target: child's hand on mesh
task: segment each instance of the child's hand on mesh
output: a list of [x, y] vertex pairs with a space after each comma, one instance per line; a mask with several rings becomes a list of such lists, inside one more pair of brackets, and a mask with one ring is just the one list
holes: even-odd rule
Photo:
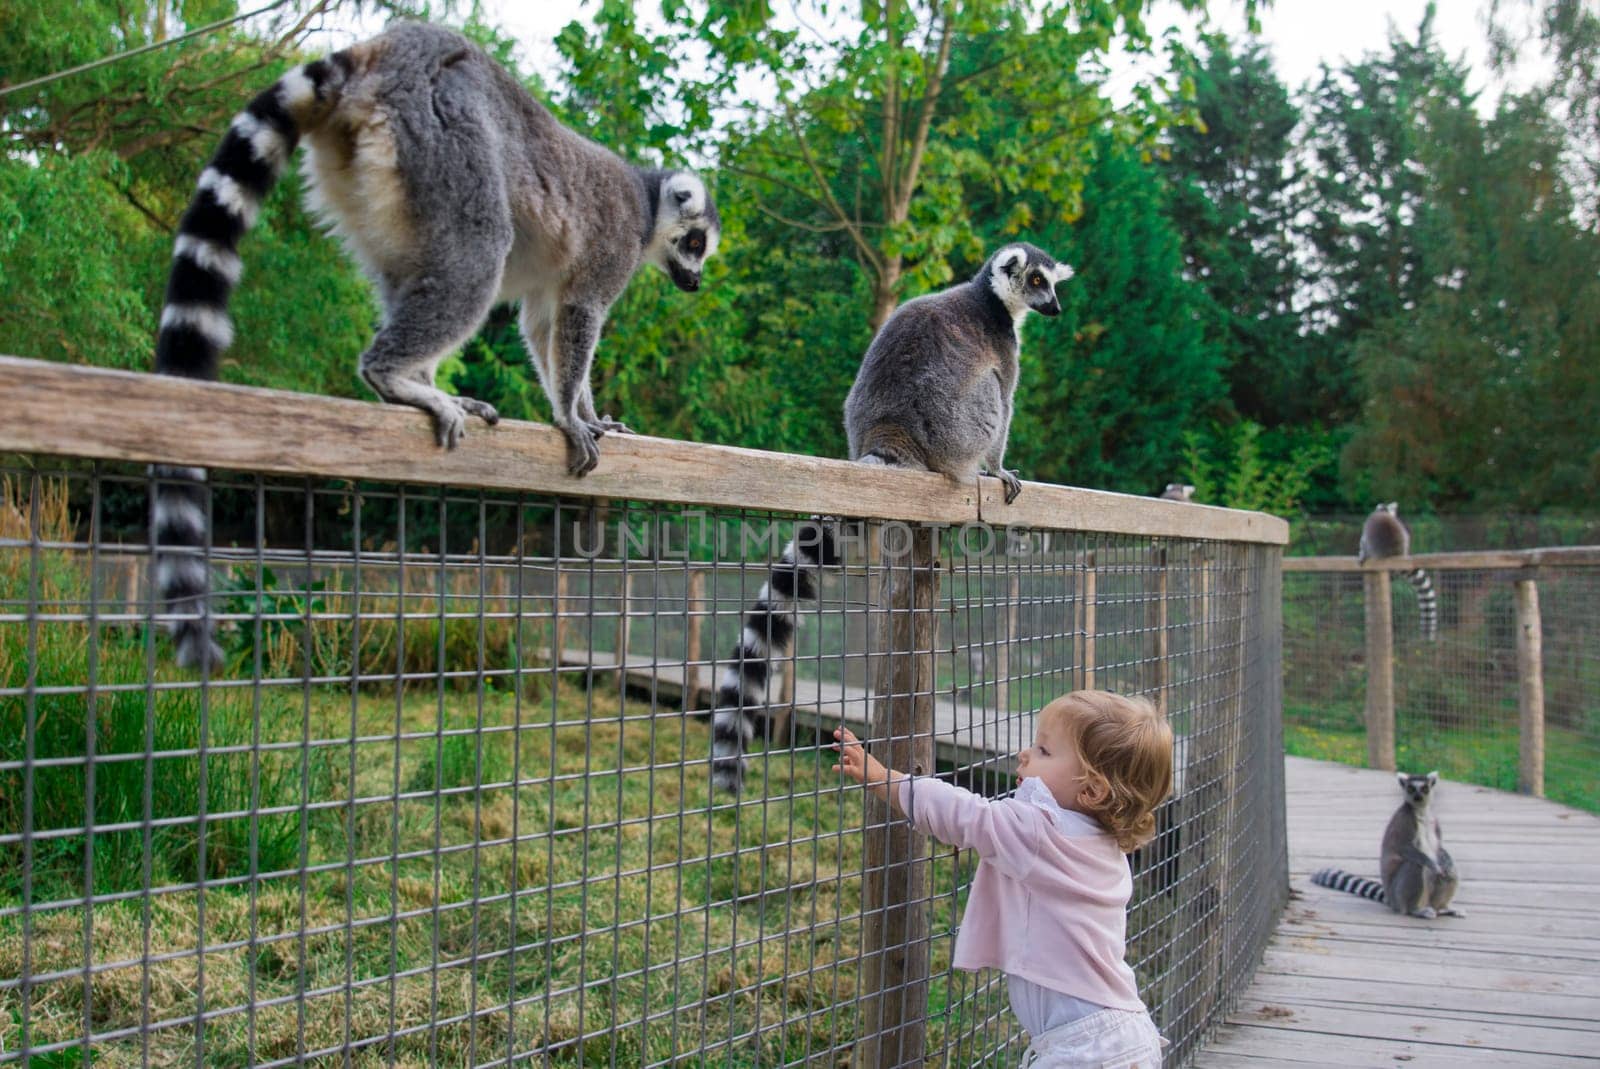
[[884, 784], [889, 780], [889, 770], [879, 761], [866, 753], [864, 745], [850, 730], [842, 726], [834, 731], [834, 737], [837, 741], [834, 748], [840, 752], [840, 761], [832, 767], [859, 783]]

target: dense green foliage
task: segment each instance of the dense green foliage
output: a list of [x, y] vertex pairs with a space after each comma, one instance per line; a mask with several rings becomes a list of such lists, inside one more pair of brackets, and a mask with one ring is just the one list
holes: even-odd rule
[[[760, 4], [675, 0], [646, 15], [622, 0], [607, 0], [557, 36], [558, 69], [526, 84], [573, 126], [639, 163], [691, 163], [711, 175], [726, 224], [722, 250], [693, 299], [648, 272], [633, 283], [611, 316], [595, 368], [599, 407], [652, 434], [828, 455], [843, 453], [840, 407], [874, 327], [900, 301], [970, 274], [1000, 242], [1031, 239], [1076, 265], [1059, 320], [1029, 322], [1011, 457], [1026, 477], [1147, 494], [1176, 479], [1201, 486], [1201, 499], [1285, 511], [1363, 509], [1374, 495], [1404, 500], [1409, 511], [1586, 506], [1600, 466], [1600, 350], [1595, 335], [1600, 259], [1587, 176], [1600, 32], [1566, 0], [1496, 4], [1495, 40], [1539, 39], [1557, 60], [1550, 81], [1485, 112], [1468, 88], [1470, 72], [1439, 49], [1428, 20], [1300, 88], [1283, 85], [1260, 43], [1207, 37], [1196, 54], [1147, 27], [1148, 0], [803, 5], [798, 25]], [[246, 96], [309, 51], [307, 7], [290, 3], [273, 15], [0, 98], [0, 352], [128, 368], [148, 368], [173, 228], [218, 132]], [[222, 366], [227, 381], [365, 397], [354, 366], [375, 318], [366, 284], [300, 206], [295, 176], [275, 190], [243, 249], [248, 271], [233, 303], [238, 339]], [[233, 3], [149, 0], [138, 4], [12, 5], [0, 14], [0, 85], [11, 85], [236, 13]], [[491, 400], [512, 418], [547, 417], [510, 313], [500, 311], [441, 373], [445, 386]], [[1113, 95], [1104, 60], [1112, 49], [1168, 54], [1164, 69]], [[468, 18], [467, 31], [508, 64], [516, 51], [504, 31]]]

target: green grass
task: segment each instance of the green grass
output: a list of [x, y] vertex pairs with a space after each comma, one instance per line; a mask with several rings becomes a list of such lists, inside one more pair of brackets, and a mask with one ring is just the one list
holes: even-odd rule
[[[702, 767], [682, 767], [709, 748], [704, 726], [597, 696], [563, 688], [561, 702], [522, 705], [506, 694], [486, 696], [480, 737], [476, 699], [451, 694], [374, 697], [320, 693], [307, 713], [312, 738], [345, 741], [325, 749], [326, 775], [311, 797], [342, 804], [309, 826], [293, 866], [337, 866], [302, 877], [294, 871], [203, 894], [207, 945], [244, 943], [205, 954], [203, 1006], [213, 1010], [329, 988], [307, 998], [303, 1020], [295, 1002], [214, 1018], [203, 1035], [206, 1064], [244, 1064], [339, 1045], [347, 1023], [355, 1040], [436, 1019], [519, 998], [514, 1018], [503, 1009], [362, 1049], [356, 1064], [462, 1064], [489, 1051], [562, 1045], [552, 1065], [623, 1064], [693, 1055], [702, 1045], [787, 1020], [787, 1025], [715, 1050], [712, 1062], [738, 1066], [798, 1058], [850, 1040], [857, 981], [861, 799], [840, 790], [826, 754], [789, 750], [754, 759], [757, 786], [741, 803], [699, 812], [711, 798]], [[177, 954], [149, 970], [151, 1016], [156, 1021], [192, 1016], [201, 1005], [199, 963], [192, 954], [201, 898], [181, 889], [152, 899], [97, 904], [90, 919], [96, 963], [127, 963], [95, 975], [88, 987], [96, 1031], [138, 1027], [147, 923], [150, 955]], [[85, 917], [80, 907], [36, 911], [31, 922], [31, 972], [82, 970]], [[85, 987], [80, 973], [36, 987], [31, 999], [31, 1040], [36, 1046], [82, 1035]], [[151, 1064], [194, 1060], [198, 1038], [187, 1023], [151, 1034]], [[20, 920], [0, 920], [0, 977], [22, 972]], [[95, 1065], [138, 1064], [144, 1055], [136, 1039], [96, 1045]], [[18, 993], [0, 993], [0, 1050], [20, 1042]], [[345, 983], [410, 971], [418, 974], [345, 992]], [[947, 940], [935, 940], [934, 974], [947, 967]], [[421, 737], [394, 744], [395, 725]], [[941, 1006], [951, 998], [940, 980], [932, 997]], [[377, 922], [347, 931], [350, 918]], [[609, 1033], [611, 1021], [636, 1023]]]
[[[1508, 730], [1460, 729], [1401, 720], [1397, 723], [1396, 768], [1418, 772], [1437, 770], [1447, 779], [1511, 791], [1517, 790], [1519, 741], [1514, 718]], [[1547, 724], [1546, 741], [1545, 796], [1555, 802], [1600, 813], [1600, 738]], [[1366, 735], [1357, 709], [1298, 709], [1291, 707], [1285, 709], [1285, 747], [1288, 754], [1361, 766], [1367, 765]]]

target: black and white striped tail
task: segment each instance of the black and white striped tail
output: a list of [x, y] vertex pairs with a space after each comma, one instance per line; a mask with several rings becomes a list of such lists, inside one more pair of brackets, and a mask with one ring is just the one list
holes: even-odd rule
[[796, 612], [802, 603], [817, 599], [818, 567], [839, 563], [835, 522], [824, 518], [801, 522], [746, 615], [740, 641], [720, 682], [712, 719], [712, 780], [716, 787], [736, 793], [741, 789], [745, 768], [744, 754], [764, 721], [772, 656], [787, 653], [800, 620]]
[[[237, 243], [254, 222], [264, 197], [277, 180], [296, 145], [304, 123], [325, 108], [351, 71], [350, 58], [341, 52], [293, 70], [257, 96], [233, 120], [218, 149], [199, 177], [197, 191], [179, 224], [157, 342], [155, 368], [158, 373], [205, 380], [216, 379], [219, 356], [231, 343], [234, 331], [226, 307], [243, 269]], [[222, 653], [213, 639], [208, 603], [208, 492], [203, 468], [156, 466], [151, 470], [154, 481], [152, 513], [153, 578], [174, 635], [179, 664], [203, 668], [216, 662]]]
[[1417, 569], [1407, 575], [1417, 594], [1422, 637], [1427, 641], [1437, 640], [1438, 613], [1437, 604], [1437, 594], [1428, 574], [1424, 569]]
[[1385, 901], [1383, 887], [1379, 881], [1353, 875], [1336, 868], [1325, 868], [1310, 876], [1312, 883], [1339, 891], [1354, 894], [1381, 903]]

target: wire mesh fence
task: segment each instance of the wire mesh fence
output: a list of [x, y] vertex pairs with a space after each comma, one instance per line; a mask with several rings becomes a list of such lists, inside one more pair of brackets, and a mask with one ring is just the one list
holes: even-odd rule
[[[711, 787], [708, 713], [717, 680], [796, 517], [760, 511], [212, 471], [209, 485], [211, 612], [226, 659], [205, 673], [176, 668], [149, 580], [146, 520], [151, 481], [142, 466], [19, 455], [5, 461], [0, 517], [0, 1064], [832, 1065], [883, 1025], [865, 1011], [882, 982], [861, 947], [875, 910], [862, 896], [872, 836], [859, 787], [842, 785], [825, 737], [841, 721], [867, 735], [884, 659], [882, 526], [869, 529], [823, 579], [769, 688], [764, 731], [738, 796]], [[1278, 546], [978, 525], [939, 533], [933, 582], [927, 736], [938, 774], [992, 795], [1013, 786], [1011, 756], [1030, 741], [1034, 712], [1057, 695], [1086, 685], [1150, 695], [1168, 713], [1177, 737], [1175, 795], [1160, 812], [1160, 837], [1135, 855], [1128, 958], [1180, 1065], [1247, 980], [1285, 896]], [[975, 856], [923, 841], [924, 976], [907, 982], [925, 1037], [916, 1064], [1011, 1066], [1025, 1045], [997, 973], [956, 973], [948, 963]]]
[[[1436, 769], [1449, 778], [1512, 791], [1519, 788], [1520, 727], [1517, 588], [1519, 579], [1536, 587], [1537, 615], [1542, 636], [1541, 677], [1542, 681], [1544, 793], [1555, 801], [1600, 811], [1600, 566], [1548, 563], [1536, 569], [1470, 568], [1431, 569], [1428, 576], [1437, 596], [1438, 637], [1430, 640], [1423, 631], [1416, 590], [1398, 573], [1392, 585], [1395, 758], [1399, 769], [1420, 772]], [[1284, 577], [1284, 719], [1288, 752], [1361, 764], [1367, 762], [1365, 704], [1367, 688], [1363, 575], [1358, 572], [1292, 572]]]

